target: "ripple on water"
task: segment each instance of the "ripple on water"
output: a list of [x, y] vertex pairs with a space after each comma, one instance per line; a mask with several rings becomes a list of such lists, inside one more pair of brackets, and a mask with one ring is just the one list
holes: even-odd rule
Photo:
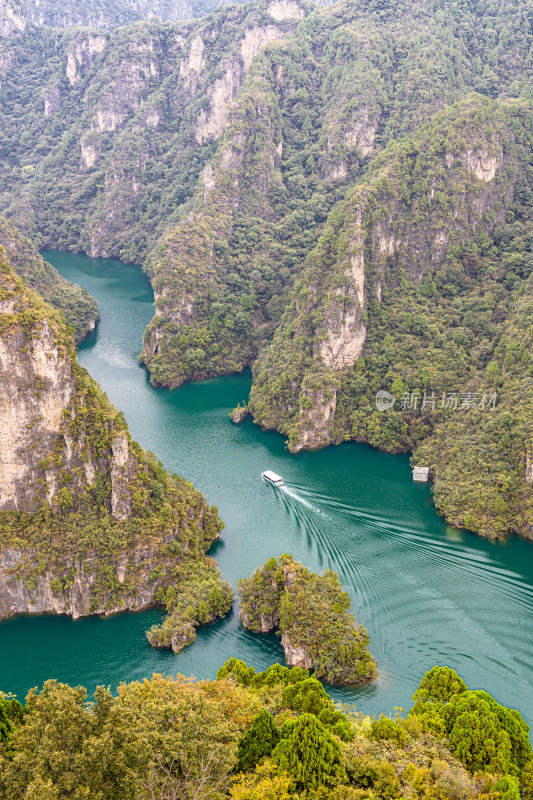
[[[381, 673], [377, 681], [358, 689], [332, 688], [335, 697], [372, 714], [391, 713], [395, 706], [408, 706], [422, 674], [436, 663], [446, 663], [458, 670], [470, 686], [489, 689], [500, 701], [517, 708], [533, 723], [533, 659], [533, 545], [513, 538], [505, 548], [451, 528], [434, 512], [428, 487], [413, 485], [407, 457], [382, 454], [362, 445], [348, 444], [315, 452], [289, 456], [280, 435], [262, 431], [248, 419], [236, 427], [228, 419], [229, 410], [247, 398], [251, 379], [246, 375], [188, 384], [173, 392], [153, 388], [136, 362], [144, 329], [153, 315], [153, 296], [145, 276], [137, 269], [123, 264], [49, 252], [45, 255], [65, 277], [85, 287], [100, 302], [101, 320], [95, 333], [80, 349], [80, 360], [125, 415], [133, 436], [158, 456], [166, 466], [193, 481], [219, 509], [225, 522], [224, 543], [214, 551], [224, 575], [233, 585], [270, 557], [289, 552], [315, 572], [329, 566], [336, 571], [350, 596], [355, 617], [368, 628]], [[0, 688], [21, 693], [51, 676], [90, 687], [141, 678], [155, 671], [213, 677], [222, 662], [234, 654], [261, 670], [284, 657], [278, 637], [254, 635], [241, 629], [235, 609], [227, 619], [202, 629], [194, 643], [178, 655], [150, 649], [143, 632], [162, 616], [157, 612], [77, 621], [54, 618], [22, 618], [0, 625], [0, 649], [11, 657], [0, 660]], [[287, 479], [286, 492], [278, 493], [261, 483], [260, 473], [269, 467]]]

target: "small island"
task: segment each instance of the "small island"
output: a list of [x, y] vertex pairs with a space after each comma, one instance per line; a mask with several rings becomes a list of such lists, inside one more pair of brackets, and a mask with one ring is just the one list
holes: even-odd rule
[[285, 554], [278, 558], [272, 558], [261, 568], [257, 568], [249, 579], [239, 581], [240, 612], [242, 627], [255, 632], [279, 631], [288, 666], [298, 666], [313, 670], [316, 676], [333, 684], [361, 684], [377, 676], [377, 663], [368, 651], [369, 639], [367, 630], [357, 623], [349, 612], [350, 602], [348, 595], [343, 591], [336, 573], [327, 569], [322, 576], [311, 572], [291, 556]]

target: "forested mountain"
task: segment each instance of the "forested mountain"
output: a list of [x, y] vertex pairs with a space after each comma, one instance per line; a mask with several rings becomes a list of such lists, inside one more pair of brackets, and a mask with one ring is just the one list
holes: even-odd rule
[[[437, 503], [452, 521], [491, 536], [512, 530], [531, 536], [531, 431], [528, 304], [531, 266], [531, 20], [526, 0], [445, 4], [436, 0], [342, 2], [325, 9], [289, 0], [263, 0], [243, 6], [221, 7], [203, 20], [180, 23], [143, 22], [106, 32], [25, 26], [4, 1], [0, 63], [0, 210], [40, 244], [142, 262], [151, 276], [156, 296], [156, 314], [145, 336], [143, 357], [155, 384], [175, 386], [186, 380], [255, 366], [250, 408], [259, 423], [286, 433], [292, 450], [355, 438], [389, 450], [417, 450], [417, 458], [432, 467]], [[481, 397], [490, 389], [498, 395], [497, 408], [486, 414], [471, 405], [460, 410], [407, 407], [406, 398], [455, 394]], [[398, 396], [393, 412], [378, 412], [373, 399], [380, 388]]]
[[44, 261], [30, 241], [24, 237], [6, 220], [0, 217], [0, 244], [6, 252], [12, 268], [24, 279], [27, 285], [36, 291], [50, 304], [64, 313], [66, 323], [72, 326], [72, 331], [76, 342], [81, 341], [89, 331], [93, 330], [99, 315], [98, 303], [81, 287], [73, 285], [59, 275], [56, 269]]
[[[72, 26], [87, 26], [98, 29], [111, 29], [137, 21], [149, 19], [155, 19], [163, 22], [183, 20], [206, 15], [220, 4], [219, 0], [69, 0], [59, 3], [55, 0], [12, 0], [14, 5], [19, 7], [24, 18], [32, 24], [64, 28]], [[232, 4], [239, 4], [243, 0], [231, 0]], [[223, 4], [228, 4], [223, 0]]]
[[43, 300], [14, 273], [4, 250], [0, 247], [0, 418], [2, 425], [0, 447], [0, 619], [19, 613], [65, 612], [73, 616], [143, 608], [158, 602], [169, 611], [162, 632], [154, 628], [148, 636], [152, 642], [178, 650], [194, 638], [194, 626], [228, 612], [231, 603], [232, 589], [221, 579], [216, 563], [205, 555], [222, 528], [216, 509], [208, 507], [203, 496], [186, 481], [166, 472], [155, 458], [130, 438], [124, 419], [77, 361], [74, 343], [61, 315]]
[[[316, 249], [311, 254], [271, 345], [263, 350], [256, 364], [250, 407], [258, 422], [286, 433], [292, 451], [353, 438], [389, 450], [414, 449], [423, 442], [415, 457], [433, 469], [436, 503], [453, 523], [491, 535], [515, 528], [527, 533], [533, 526], [533, 493], [527, 481], [533, 441], [532, 367], [533, 231], [531, 215], [533, 120], [529, 107], [518, 101], [500, 105], [476, 95], [437, 115], [420, 133], [387, 147], [330, 217]], [[375, 405], [376, 392], [386, 389], [396, 398], [395, 407], [383, 413]]]

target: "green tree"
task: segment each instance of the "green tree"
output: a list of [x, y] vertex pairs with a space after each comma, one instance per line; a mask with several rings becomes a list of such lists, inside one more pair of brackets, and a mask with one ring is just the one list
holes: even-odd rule
[[14, 729], [16, 724], [20, 724], [23, 719], [23, 707], [16, 699], [0, 694], [0, 744], [8, 747], [11, 734]]
[[467, 685], [454, 670], [448, 667], [435, 666], [426, 673], [413, 697], [415, 704], [412, 710], [414, 713], [426, 703], [431, 703], [442, 704], [449, 701], [452, 697], [467, 690]]
[[239, 744], [237, 752], [237, 762], [236, 771], [248, 771], [255, 767], [264, 756], [270, 756], [278, 743], [280, 738], [280, 732], [274, 721], [272, 716], [266, 709], [262, 709], [254, 719], [250, 728], [244, 735]]
[[496, 714], [492, 713], [490, 705], [482, 699], [468, 692], [458, 705], [455, 721], [450, 734], [450, 738], [455, 748], [454, 753], [457, 758], [464, 763], [471, 772], [482, 771], [507, 772], [511, 765], [511, 741], [508, 733], [500, 727]]
[[273, 753], [273, 757], [278, 761], [279, 769], [288, 773], [296, 782], [298, 788], [308, 794], [322, 786], [333, 786], [345, 779], [345, 771], [341, 761], [341, 752], [339, 744], [313, 714], [302, 714], [297, 721], [289, 724], [287, 737], [281, 740]]

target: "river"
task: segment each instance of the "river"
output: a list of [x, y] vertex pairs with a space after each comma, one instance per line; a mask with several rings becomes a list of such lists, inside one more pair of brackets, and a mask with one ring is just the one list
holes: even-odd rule
[[[351, 596], [354, 617], [368, 628], [381, 674], [376, 682], [356, 690], [334, 689], [331, 694], [369, 714], [392, 713], [395, 706], [410, 707], [410, 698], [424, 672], [438, 662], [455, 668], [472, 688], [485, 688], [504, 704], [517, 708], [533, 724], [533, 585], [532, 544], [515, 538], [497, 544], [449, 527], [435, 512], [428, 486], [413, 484], [407, 456], [390, 456], [355, 443], [289, 456], [281, 435], [262, 431], [248, 419], [238, 427], [229, 420], [228, 412], [248, 395], [251, 377], [246, 374], [191, 383], [172, 391], [151, 387], [146, 371], [136, 363], [143, 332], [153, 313], [151, 286], [140, 269], [117, 262], [50, 251], [43, 254], [66, 278], [85, 287], [101, 304], [101, 320], [94, 334], [80, 347], [79, 359], [126, 417], [133, 436], [146, 448], [154, 451], [167, 468], [190, 479], [219, 509], [226, 526], [222, 541], [211, 550], [232, 586], [272, 556], [287, 552], [316, 572], [332, 567]], [[74, 621], [64, 617], [19, 617], [0, 624], [0, 688], [23, 697], [28, 688], [51, 678], [87, 686], [90, 692], [100, 683], [112, 686], [159, 672], [213, 678], [222, 661], [234, 655], [261, 669], [284, 658], [277, 637], [249, 634], [240, 628], [236, 608], [226, 620], [201, 629], [195, 642], [179, 654], [151, 649], [143, 633], [161, 614], [157, 610]], [[287, 479], [287, 490], [279, 493], [262, 483], [259, 473], [271, 468]]]

